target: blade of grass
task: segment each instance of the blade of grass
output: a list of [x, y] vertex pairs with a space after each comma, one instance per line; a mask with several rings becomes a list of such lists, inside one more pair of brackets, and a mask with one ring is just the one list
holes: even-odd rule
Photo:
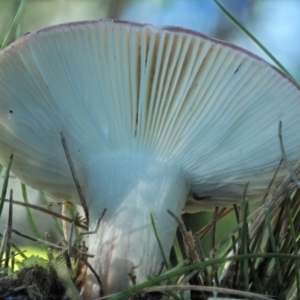
[[[55, 224], [55, 226], [60, 235], [63, 236], [63, 231], [61, 223], [59, 222], [57, 217], [53, 215], [52, 216], [53, 220]], [[43, 192], [40, 192], [40, 198], [41, 202], [45, 205], [48, 205], [47, 199], [46, 198]], [[51, 208], [48, 206], [48, 210], [52, 211], [51, 210]]]
[[[150, 213], [150, 217], [151, 223], [154, 233], [155, 237], [161, 253], [163, 260], [167, 270], [170, 270], [171, 268], [171, 266], [165, 254], [160, 240], [158, 235], [154, 219], [152, 213]], [[170, 292], [174, 299], [180, 300], [181, 298], [176, 296], [175, 294]], [[173, 283], [175, 283], [174, 281]]]
[[149, 280], [141, 284], [135, 286], [123, 292], [113, 295], [109, 296], [108, 299], [113, 300], [126, 299], [127, 297], [144, 289], [155, 285], [167, 280], [170, 280], [172, 277], [179, 276], [185, 273], [190, 272], [197, 269], [201, 269], [207, 267], [212, 266], [216, 264], [220, 264], [224, 263], [228, 261], [240, 260], [249, 259], [268, 258], [289, 259], [297, 261], [300, 261], [300, 256], [292, 254], [274, 253], [258, 253], [252, 254], [253, 253], [249, 254], [237, 255], [233, 256], [224, 258], [218, 258], [199, 263], [184, 267], [183, 268], [168, 272], [159, 276]]
[[[71, 205], [73, 204], [69, 205], [68, 204], [68, 209], [70, 216], [72, 220], [75, 220], [78, 215], [77, 212], [75, 205]], [[79, 235], [79, 231], [77, 227], [74, 228], [75, 232], [76, 237], [77, 236]]]
[[18, 20], [24, 8], [25, 2], [25, 0], [21, 0], [20, 4], [15, 15], [9, 28], [0, 46], [0, 50], [2, 50], [5, 46], [6, 48], [7, 43], [9, 39], [13, 29], [17, 23]]
[[280, 299], [285, 299], [282, 272], [279, 261], [278, 260], [275, 256], [275, 253], [278, 253], [277, 248], [275, 240], [271, 223], [271, 219], [270, 217], [269, 210], [266, 206], [266, 208], [264, 208], [265, 215], [267, 228], [268, 228], [269, 236], [272, 248], [273, 253], [274, 251], [274, 257], [276, 270], [278, 281], [279, 286], [280, 284]]
[[[288, 174], [285, 178], [279, 185], [274, 192], [272, 198], [264, 205], [270, 209], [271, 214], [273, 214], [273, 211], [277, 209], [283, 201], [283, 198], [281, 197], [284, 193], [284, 191], [287, 191], [290, 184], [291, 180], [292, 179], [290, 174]], [[262, 207], [260, 207], [256, 209], [249, 215], [247, 220], [251, 220], [254, 216], [256, 216], [255, 223], [256, 228], [261, 228], [262, 224], [264, 224], [265, 221], [264, 214]], [[239, 231], [242, 226], [241, 222], [240, 224], [233, 229], [230, 233], [219, 242], [219, 246], [217, 247], [222, 247], [235, 233]], [[294, 172], [297, 176], [300, 172], [300, 159], [294, 166]], [[257, 232], [253, 227], [254, 224], [252, 224], [252, 229], [249, 233], [249, 238], [252, 239], [257, 233]]]
[[150, 217], [151, 223], [155, 237], [161, 253], [163, 260], [167, 270], [170, 270], [171, 268], [171, 266], [165, 254], [160, 240], [158, 235], [154, 219], [152, 213], [150, 213]]
[[[36, 238], [40, 239], [42, 238], [40, 233], [33, 218], [32, 214], [29, 208], [29, 207], [26, 206], [27, 219], [30, 225], [32, 231]], [[23, 201], [27, 204], [29, 203], [27, 195], [27, 192], [26, 187], [22, 182], [21, 185]], [[42, 247], [45, 252], [47, 252], [47, 247], [43, 246]]]
[[[243, 220], [242, 221], [243, 223], [241, 231], [241, 254], [247, 254], [248, 252], [248, 224], [247, 220], [248, 216], [248, 202], [246, 198], [245, 197], [243, 202], [242, 209], [242, 216]], [[249, 267], [248, 260], [242, 260], [241, 263], [242, 286], [243, 290], [248, 291], [249, 291], [249, 280], [248, 271]]]
[[[291, 210], [289, 198], [286, 202], [286, 212], [289, 223], [292, 240], [294, 251], [295, 254], [298, 254], [297, 238], [293, 221]], [[297, 290], [296, 288], [297, 297], [295, 298], [300, 299], [300, 287], [299, 268], [299, 262], [297, 261], [295, 262], [296, 280], [296, 284]]]
[[[204, 262], [206, 258], [205, 259], [205, 254], [202, 246], [201, 241], [198, 235], [194, 235], [197, 249], [198, 256], [202, 262]], [[203, 280], [204, 285], [209, 285], [211, 284], [210, 280], [210, 276], [208, 271], [207, 268], [202, 268], [204, 269], [200, 270], [200, 273]]]
[[[157, 291], [161, 292], [171, 290], [169, 289], [180, 290], [187, 290], [202, 291], [206, 291], [212, 293], [221, 293], [227, 295], [236, 296], [247, 297], [247, 299], [256, 299], [273, 300], [273, 299], [267, 296], [263, 295], [259, 295], [256, 293], [247, 292], [235, 290], [227, 288], [214, 287], [190, 285], [182, 285], [178, 286], [170, 285], [167, 285], [163, 286], [158, 286], [144, 289], [144, 292], [152, 292]], [[236, 298], [234, 298], [212, 297], [207, 299], [215, 300], [234, 299]]]
[[185, 261], [184, 260], [180, 246], [177, 236], [176, 236], [174, 240], [174, 244], [173, 245], [176, 256], [177, 261], [180, 265], [181, 264]]
[[[260, 233], [255, 236], [254, 237], [250, 242], [250, 246], [249, 253], [257, 253], [262, 251], [262, 243], [264, 234]], [[254, 266], [253, 262], [251, 261], [250, 260], [251, 276], [253, 277], [253, 281], [255, 286], [256, 292], [263, 294], [263, 289], [262, 284], [257, 271], [257, 266]], [[251, 228], [250, 226], [249, 231]]]
[[257, 38], [253, 35], [239, 22], [237, 20], [219, 1], [220, 0], [214, 0], [214, 1], [216, 4], [225, 15], [238, 27], [253, 41], [263, 50], [278, 67], [292, 79], [295, 81], [295, 80], [293, 77], [287, 70], [275, 57]]
[[[26, 206], [27, 218], [31, 228], [36, 238], [41, 239], [41, 235], [36, 225], [30, 210], [28, 207], [29, 206]], [[27, 204], [29, 203], [28, 199], [26, 186], [22, 183], [21, 182], [21, 186], [23, 201]]]
[[65, 297], [67, 297], [69, 299], [79, 300], [82, 299], [79, 294], [75, 286], [70, 277], [69, 271], [64, 263], [55, 262], [51, 262], [52, 266], [56, 271], [60, 279], [64, 284], [64, 285], [66, 288]]

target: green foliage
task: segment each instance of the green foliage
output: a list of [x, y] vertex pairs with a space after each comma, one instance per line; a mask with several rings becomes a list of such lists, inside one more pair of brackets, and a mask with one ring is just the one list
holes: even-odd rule
[[20, 269], [37, 265], [38, 266], [40, 266], [44, 268], [48, 268], [49, 266], [49, 261], [37, 255], [32, 255], [27, 258], [17, 263]]
[[254, 43], [264, 51], [279, 68], [291, 78], [294, 79], [290, 73], [288, 71], [276, 58], [265, 46], [240, 23], [219, 1], [220, 0], [214, 0], [214, 1], [223, 13], [237, 26], [251, 39]]
[[25, 4], [25, 0], [20, 0], [20, 3], [15, 15], [10, 25], [8, 30], [5, 35], [3, 40], [0, 44], [0, 50], [7, 46], [8, 42], [12, 37], [12, 34], [22, 12], [24, 8]]

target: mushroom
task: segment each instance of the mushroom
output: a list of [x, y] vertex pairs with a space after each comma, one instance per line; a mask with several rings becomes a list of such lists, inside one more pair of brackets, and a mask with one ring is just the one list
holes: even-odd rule
[[[146, 281], [147, 275], [155, 276], [163, 260], [149, 220], [152, 212], [164, 253], [169, 254], [177, 224], [167, 213], [167, 208], [179, 217], [189, 195], [197, 193], [200, 206], [206, 208], [240, 201], [245, 184], [249, 181], [247, 196], [251, 200], [263, 194], [281, 157], [277, 134], [278, 122], [283, 121], [283, 136], [288, 159], [292, 162], [300, 158], [300, 88], [287, 76], [260, 58], [245, 50], [225, 42], [213, 39], [196, 32], [175, 27], [160, 27], [113, 20], [103, 20], [63, 24], [43, 29], [20, 38], [0, 53], [0, 162], [6, 166], [10, 155], [14, 155], [12, 172], [29, 186], [78, 203], [77, 193], [61, 142], [60, 133], [64, 134], [88, 208], [90, 229], [94, 229], [103, 209], [107, 209], [97, 233], [89, 236], [89, 253], [96, 255], [89, 261], [102, 281], [104, 295], [120, 291], [134, 284], [129, 272], [134, 272], [137, 284]], [[85, 291], [89, 298], [99, 296], [99, 287], [93, 274], [89, 273]], [[282, 167], [275, 180], [280, 181], [288, 172]]]

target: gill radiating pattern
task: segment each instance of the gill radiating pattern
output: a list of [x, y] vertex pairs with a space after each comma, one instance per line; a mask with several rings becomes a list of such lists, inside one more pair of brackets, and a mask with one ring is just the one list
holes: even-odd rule
[[213, 182], [216, 186], [230, 182], [241, 184], [254, 174], [261, 174], [253, 179], [262, 184], [269, 178], [280, 157], [279, 143], [277, 136], [278, 120], [283, 121], [283, 132], [287, 155], [291, 161], [296, 159], [300, 150], [300, 141], [296, 138], [300, 124], [297, 87], [263, 61], [252, 57], [242, 51], [185, 31], [162, 29], [156, 27], [125, 24], [107, 21], [71, 25], [64, 25], [43, 30], [23, 39], [0, 54], [0, 96], [1, 100], [0, 119], [1, 132], [0, 141], [0, 153], [3, 158], [15, 153], [15, 170], [22, 175], [31, 173], [31, 181], [40, 183], [42, 175], [48, 174], [54, 184], [68, 185], [72, 183], [60, 140], [59, 132], [64, 132], [79, 174], [89, 158], [96, 154], [117, 151], [142, 151], [181, 166], [192, 184], [203, 183], [198, 189], [210, 189], [205, 184]]
[[[200, 38], [188, 35], [178, 35], [168, 32], [159, 33], [146, 27], [141, 31], [148, 31], [141, 41], [141, 55], [138, 106], [137, 142], [142, 149], [150, 149], [161, 158], [180, 163], [189, 174], [190, 179], [195, 182], [211, 180], [217, 183], [233, 180], [238, 183], [245, 182], [245, 178], [262, 170], [264, 177], [269, 179], [280, 157], [277, 133], [278, 121], [290, 115], [296, 118], [298, 101], [293, 90], [288, 90], [289, 84], [286, 79], [287, 88], [281, 85], [282, 76], [264, 62], [254, 59], [243, 53]], [[287, 150], [292, 160], [296, 159], [300, 144], [293, 140], [294, 126], [288, 125], [286, 129]], [[273, 168], [263, 169], [271, 163]], [[271, 109], [273, 114], [267, 114]], [[266, 153], [270, 154], [266, 160]], [[257, 182], [262, 179], [258, 176]]]

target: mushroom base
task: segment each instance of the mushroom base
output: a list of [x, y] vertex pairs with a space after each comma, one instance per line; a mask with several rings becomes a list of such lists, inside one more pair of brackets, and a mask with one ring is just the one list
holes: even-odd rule
[[[98, 219], [106, 207], [106, 213], [100, 225], [98, 232], [89, 236], [89, 253], [95, 255], [89, 262], [100, 277], [103, 287], [102, 293], [106, 295], [122, 291], [134, 285], [147, 280], [147, 275], [155, 276], [159, 270], [163, 259], [158, 246], [150, 220], [150, 213], [152, 213], [162, 246], [166, 255], [170, 252], [177, 226], [175, 220], [166, 212], [168, 208], [179, 217], [186, 201], [189, 189], [180, 168], [149, 156], [125, 153], [100, 155], [91, 161], [87, 173], [87, 185], [89, 189], [86, 193], [89, 210], [90, 224], [90, 230], [94, 229]], [[100, 289], [94, 275], [88, 270], [87, 280], [83, 292], [84, 298], [91, 299], [95, 297], [99, 297]]]

